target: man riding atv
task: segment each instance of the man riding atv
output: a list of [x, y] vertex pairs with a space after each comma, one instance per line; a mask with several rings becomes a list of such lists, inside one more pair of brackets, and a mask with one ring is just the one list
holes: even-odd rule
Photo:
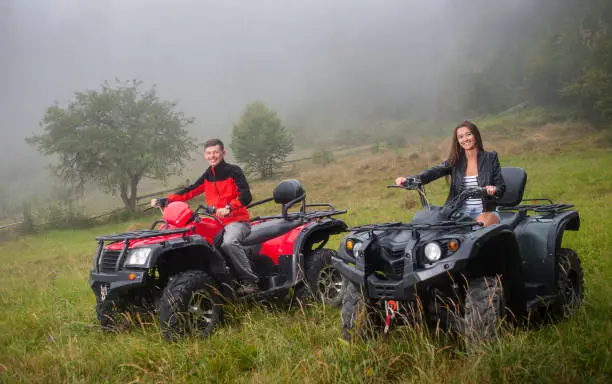
[[[224, 213], [218, 204], [213, 207], [200, 206], [194, 210], [184, 201], [170, 202], [163, 210], [163, 217], [154, 221], [150, 228], [95, 237], [98, 243], [88, 283], [96, 297], [96, 314], [102, 328], [108, 330], [126, 328], [135, 314], [152, 314], [159, 319], [160, 330], [165, 337], [172, 340], [190, 334], [207, 337], [222, 323], [225, 305], [236, 301], [281, 300], [290, 297], [307, 300], [312, 299], [332, 305], [340, 305], [344, 291], [344, 283], [339, 273], [330, 263], [336, 252], [325, 247], [331, 236], [347, 231], [346, 223], [333, 217], [347, 211], [337, 210], [331, 203], [307, 203], [305, 190], [298, 180], [282, 180], [273, 190], [272, 196], [249, 204], [248, 208], [270, 202], [278, 203], [282, 213], [250, 218], [250, 233], [239, 243], [248, 258], [246, 269], [258, 277], [258, 291], [247, 295], [240, 286], [240, 273], [222, 244], [224, 230], [233, 223], [240, 222], [244, 216], [232, 217], [231, 213], [246, 207], [236, 204], [235, 199], [219, 200], [221, 204], [230, 204], [230, 214]], [[219, 193], [213, 196], [225, 198], [223, 184], [215, 177], [211, 184], [201, 184], [219, 188]], [[219, 176], [218, 165], [213, 176]]]
[[237, 290], [236, 294], [243, 295], [254, 293], [258, 290], [258, 277], [253, 272], [245, 251], [240, 244], [251, 232], [250, 217], [247, 206], [252, 200], [249, 186], [243, 171], [239, 166], [225, 162], [226, 151], [223, 142], [219, 139], [210, 139], [205, 143], [204, 156], [210, 165], [199, 179], [194, 183], [173, 194], [169, 195], [165, 198], [152, 199], [151, 205], [164, 207], [169, 203], [177, 201], [186, 201], [204, 193], [208, 207], [212, 208], [214, 215], [218, 217], [224, 226], [224, 232], [221, 247], [230, 259], [242, 284]]

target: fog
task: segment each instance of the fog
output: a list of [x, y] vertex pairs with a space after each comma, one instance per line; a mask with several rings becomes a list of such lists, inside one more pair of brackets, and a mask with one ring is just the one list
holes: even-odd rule
[[444, 114], [443, 96], [461, 84], [457, 77], [466, 65], [478, 66], [495, 54], [495, 44], [532, 6], [533, 1], [367, 0], [217, 0], [0, 0], [0, 176], [4, 180], [29, 180], [46, 172], [41, 166], [48, 161], [24, 143], [24, 138], [40, 131], [39, 122], [48, 106], [56, 102], [65, 105], [74, 92], [98, 88], [104, 80], [138, 78], [148, 85], [157, 84], [161, 98], [179, 101], [179, 109], [196, 118], [192, 134], [202, 139], [215, 134], [226, 138], [246, 103], [261, 99], [279, 113], [287, 126], [298, 126], [313, 130], [345, 128], [364, 120], [402, 119], [412, 115], [427, 118]]

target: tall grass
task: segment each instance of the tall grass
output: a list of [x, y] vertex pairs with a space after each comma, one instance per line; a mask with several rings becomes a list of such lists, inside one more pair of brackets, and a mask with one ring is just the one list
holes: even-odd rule
[[[583, 261], [586, 287], [584, 307], [568, 321], [536, 328], [514, 327], [505, 331], [500, 339], [467, 353], [455, 344], [420, 327], [397, 327], [388, 334], [354, 346], [342, 340], [339, 310], [318, 305], [245, 305], [229, 308], [227, 323], [207, 340], [188, 339], [175, 343], [166, 343], [150, 319], [134, 320], [130, 331], [108, 334], [98, 329], [94, 312], [95, 298], [87, 283], [95, 245], [94, 236], [149, 224], [145, 221], [115, 224], [81, 230], [48, 232], [24, 237], [0, 245], [0, 382], [252, 382], [256, 383], [285, 382], [369, 382], [373, 383], [404, 382], [432, 383], [449, 382], [550, 382], [565, 383], [582, 382], [605, 383], [612, 381], [611, 341], [612, 337], [612, 268], [610, 261], [612, 246], [612, 198], [612, 152], [604, 149], [583, 149], [576, 151], [515, 154], [500, 152], [502, 164], [524, 167], [529, 175], [526, 196], [546, 196], [556, 201], [574, 203], [581, 214], [581, 231], [564, 235], [564, 246], [575, 249]], [[384, 188], [397, 176], [414, 173], [439, 159], [411, 148], [403, 152], [355, 155], [320, 168], [297, 170], [295, 176], [303, 181], [310, 201], [328, 201], [350, 212], [343, 217], [350, 225], [391, 220], [408, 220], [418, 207], [416, 197], [407, 192]], [[434, 203], [442, 204], [448, 188], [441, 179], [426, 188]], [[270, 194], [274, 183], [253, 183], [254, 196], [264, 197]], [[278, 211], [278, 207], [268, 206], [255, 209], [253, 214]], [[330, 246], [337, 246], [339, 235]]]

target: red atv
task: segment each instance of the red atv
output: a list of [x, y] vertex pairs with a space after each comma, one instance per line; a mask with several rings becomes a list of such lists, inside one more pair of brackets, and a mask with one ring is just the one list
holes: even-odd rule
[[[231, 301], [251, 299], [277, 299], [286, 297], [291, 291], [298, 297], [315, 299], [333, 305], [341, 305], [343, 291], [342, 276], [330, 263], [335, 251], [324, 248], [330, 236], [347, 231], [346, 223], [331, 216], [347, 212], [336, 209], [329, 203], [307, 204], [305, 190], [297, 180], [285, 180], [276, 187], [272, 197], [250, 204], [248, 208], [271, 201], [282, 205], [281, 215], [252, 218], [252, 232], [242, 243], [255, 273], [259, 276], [259, 291], [249, 296], [237, 296], [235, 292], [239, 283], [229, 258], [220, 249], [223, 227], [218, 219], [204, 206], [200, 206], [193, 212], [185, 202], [172, 202], [163, 210], [163, 219], [155, 221], [150, 229], [97, 237], [98, 246], [89, 279], [89, 283], [97, 298], [96, 311], [102, 328], [111, 329], [126, 323], [121, 313], [146, 312], [158, 312], [162, 332], [168, 339], [194, 331], [201, 336], [210, 335], [221, 321], [223, 304]], [[299, 207], [298, 211], [288, 212], [292, 207]]]

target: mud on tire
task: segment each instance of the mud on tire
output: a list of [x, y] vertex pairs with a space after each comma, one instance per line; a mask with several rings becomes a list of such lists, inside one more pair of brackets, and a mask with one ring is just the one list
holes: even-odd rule
[[223, 302], [221, 294], [217, 289], [214, 281], [205, 271], [189, 270], [178, 274], [172, 277], [162, 294], [159, 306], [160, 328], [163, 335], [169, 340], [175, 340], [183, 336], [192, 335], [203, 337], [207, 337], [212, 334], [222, 319], [222, 306]]

